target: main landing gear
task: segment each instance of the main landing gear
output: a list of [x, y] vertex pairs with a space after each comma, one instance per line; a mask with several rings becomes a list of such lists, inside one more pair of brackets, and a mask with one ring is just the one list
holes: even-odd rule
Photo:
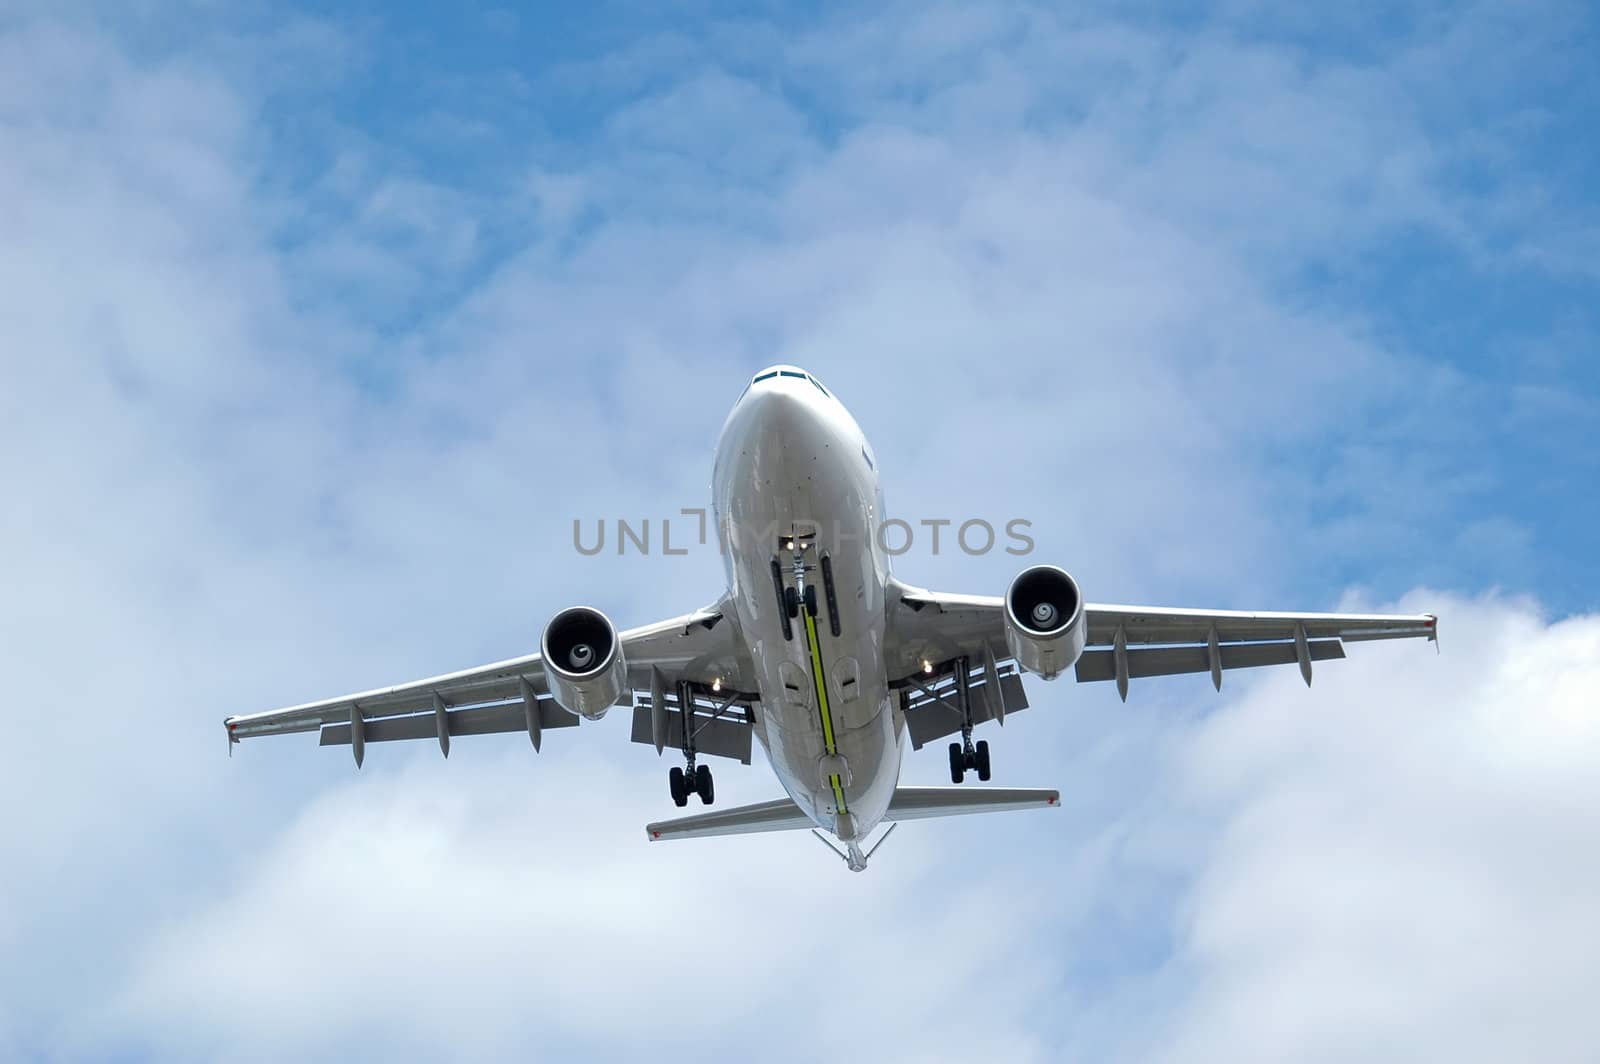
[[991, 779], [989, 745], [986, 740], [981, 740], [973, 744], [969, 737], [963, 742], [952, 742], [949, 746], [949, 757], [952, 782], [958, 784], [964, 782], [965, 771], [975, 769], [980, 781], [987, 782]]
[[976, 770], [980, 782], [989, 782], [991, 775], [989, 744], [985, 741], [978, 741], [975, 745], [972, 739], [973, 725], [970, 700], [968, 662], [964, 656], [954, 662], [955, 692], [963, 721], [961, 730], [962, 740], [949, 744], [949, 761], [952, 783], [963, 784], [967, 770]]
[[708, 806], [714, 803], [714, 784], [710, 767], [705, 765], [695, 765], [691, 758], [687, 768], [673, 767], [669, 772], [669, 787], [673, 801], [679, 807], [686, 807], [690, 795], [697, 795], [703, 804]]
[[669, 772], [669, 789], [675, 806], [686, 807], [690, 795], [698, 795], [703, 805], [710, 806], [714, 801], [714, 783], [709, 765], [697, 765], [694, 741], [694, 693], [692, 684], [685, 682], [679, 684], [678, 693], [683, 741], [682, 749], [686, 760], [686, 768], [673, 767]]

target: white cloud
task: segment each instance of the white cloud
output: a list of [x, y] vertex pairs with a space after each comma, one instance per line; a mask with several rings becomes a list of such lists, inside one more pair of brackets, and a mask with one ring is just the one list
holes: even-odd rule
[[1311, 696], [1297, 689], [1297, 678], [1272, 677], [1201, 729], [1181, 760], [1187, 770], [1177, 793], [1220, 816], [1219, 831], [1184, 905], [1176, 964], [1191, 988], [1164, 1057], [1187, 1060], [1417, 1060], [1587, 1060], [1600, 1035], [1584, 986], [1600, 943], [1600, 861], [1590, 844], [1600, 792], [1600, 616], [1546, 624], [1524, 603], [1418, 594], [1402, 605], [1432, 604], [1447, 616], [1443, 658], [1358, 653], [1340, 667], [1320, 670]]
[[[726, 1053], [756, 1037], [786, 1040], [778, 1055], [810, 1055], [816, 1037], [844, 1052], [885, 1006], [903, 1014], [895, 1023], [918, 1045], [938, 1048], [950, 1034], [940, 997], [973, 994], [972, 977], [1002, 975], [995, 945], [1023, 948], [1033, 928], [1015, 912], [997, 911], [969, 889], [908, 905], [936, 863], [915, 844], [883, 866], [869, 892], [803, 834], [704, 847], [648, 845], [636, 815], [661, 782], [569, 748], [530, 765], [529, 756], [455, 757], [448, 773], [421, 766], [338, 788], [310, 807], [280, 840], [240, 869], [240, 890], [158, 938], [147, 966], [115, 1014], [152, 1038], [163, 1056], [345, 1059], [355, 1046], [422, 1057], [481, 1058], [508, 1050], [562, 1059], [574, 1046], [624, 1056], [674, 1037]], [[832, 999], [829, 1024], [790, 1007], [812, 992]], [[998, 986], [985, 997], [991, 1018], [1014, 1011]], [[978, 924], [985, 928], [983, 944], [955, 949]], [[988, 894], [1013, 898], [1017, 891], [990, 877]]]
[[[1247, 680], [1208, 717], [1188, 718], [1175, 707], [1202, 696], [1193, 679], [1136, 686], [1129, 708], [1062, 687], [1036, 687], [1035, 708], [994, 738], [1010, 777], [1061, 783], [1068, 810], [1005, 821], [908, 825], [864, 878], [851, 877], [802, 835], [649, 846], [638, 825], [660, 782], [567, 741], [540, 756], [464, 744], [448, 766], [416, 761], [335, 788], [296, 817], [282, 837], [239, 865], [225, 894], [156, 936], [111, 1017], [150, 1038], [164, 1057], [344, 1059], [355, 1051], [476, 1060], [507, 1053], [628, 1055], [675, 1038], [727, 1055], [758, 1040], [767, 1059], [808, 1059], [827, 1047], [886, 1059], [925, 1060], [1004, 1051], [1008, 1059], [1057, 1059], [1069, 1049], [1100, 1059], [1503, 1060], [1531, 1050], [1542, 1060], [1581, 1060], [1600, 1032], [1584, 1002], [1584, 974], [1600, 941], [1600, 864], [1587, 845], [1599, 783], [1600, 617], [1546, 624], [1524, 603], [1426, 593], [1398, 605], [1444, 613], [1446, 654], [1410, 645], [1353, 646], [1349, 661], [1322, 666], [1309, 693], [1294, 674]], [[1065, 712], [1119, 713], [1113, 748], [1074, 749]], [[251, 835], [278, 818], [256, 814], [233, 825]], [[829, 1001], [818, 1028], [812, 994]]]

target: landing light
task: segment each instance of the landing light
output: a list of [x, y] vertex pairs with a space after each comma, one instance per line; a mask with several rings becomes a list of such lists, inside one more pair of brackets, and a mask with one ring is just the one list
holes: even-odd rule
[[924, 673], [932, 673], [932, 663], [925, 658], [922, 663]]
[[793, 550], [795, 546], [795, 541], [791, 540], [787, 542], [787, 549]]
[[712, 686], [712, 692], [720, 692], [721, 688], [721, 682], [720, 678], [714, 678]]

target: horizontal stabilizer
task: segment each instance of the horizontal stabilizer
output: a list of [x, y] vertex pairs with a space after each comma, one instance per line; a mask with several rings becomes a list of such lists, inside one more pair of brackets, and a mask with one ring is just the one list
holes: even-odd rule
[[[896, 790], [885, 818], [885, 822], [1059, 806], [1059, 791], [1051, 789], [936, 787], [901, 787]], [[647, 835], [651, 841], [670, 839], [758, 833], [812, 828], [815, 823], [788, 798], [696, 815], [646, 825]]]
[[1024, 809], [1058, 807], [1060, 800], [1059, 792], [1053, 789], [995, 788], [950, 787], [901, 787], [896, 789], [885, 818], [888, 822]]
[[646, 825], [647, 836], [652, 841], [674, 838], [703, 837], [804, 829], [814, 827], [814, 822], [789, 799], [784, 799], [716, 811]]

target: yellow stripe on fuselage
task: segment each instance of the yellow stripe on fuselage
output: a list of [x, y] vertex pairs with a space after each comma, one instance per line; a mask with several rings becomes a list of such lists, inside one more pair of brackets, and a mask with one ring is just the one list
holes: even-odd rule
[[[837, 747], [827, 694], [825, 678], [815, 620], [810, 611], [802, 605], [801, 612], [805, 622], [809, 655], [811, 659], [813, 680], [822, 724], [826, 752], [830, 755], [837, 754]], [[829, 778], [836, 800], [838, 812], [843, 813], [848, 812], [840, 774], [832, 774]]]

